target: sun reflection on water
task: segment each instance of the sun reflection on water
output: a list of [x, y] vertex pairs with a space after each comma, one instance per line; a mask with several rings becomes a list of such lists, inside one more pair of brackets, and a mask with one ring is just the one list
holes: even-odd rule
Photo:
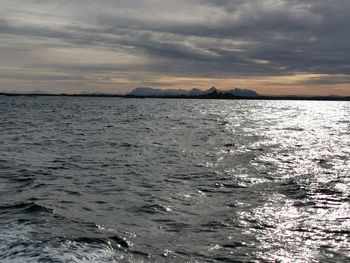
[[[322, 103], [303, 103], [295, 102], [292, 107], [285, 109], [281, 107], [264, 112], [259, 112], [259, 116], [252, 115], [250, 122], [260, 118], [269, 119], [263, 114], [274, 114], [268, 125], [265, 124], [254, 130], [247, 125], [242, 128], [246, 134], [253, 138], [259, 135], [259, 139], [248, 144], [244, 142], [235, 152], [241, 154], [254, 152], [251, 163], [258, 173], [255, 181], [248, 172], [246, 177], [250, 177], [250, 181], [266, 185], [274, 194], [268, 196], [265, 202], [249, 211], [244, 211], [239, 213], [241, 227], [245, 228], [245, 233], [255, 237], [261, 248], [256, 254], [257, 258], [267, 261], [286, 262], [315, 262], [323, 258], [343, 260], [350, 256], [350, 243], [349, 239], [350, 231], [350, 167], [348, 161], [350, 149], [350, 136], [349, 121], [350, 113], [347, 107], [336, 111], [332, 108], [332, 104], [322, 105]], [[272, 184], [268, 181], [262, 180], [261, 173], [266, 175], [271, 175]], [[241, 128], [233, 123], [230, 127], [233, 132]], [[236, 173], [235, 177], [242, 178], [241, 174]]]

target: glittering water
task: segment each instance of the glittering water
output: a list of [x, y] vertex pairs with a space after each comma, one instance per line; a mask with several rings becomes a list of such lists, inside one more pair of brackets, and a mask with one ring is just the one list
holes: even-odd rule
[[250, 262], [344, 262], [350, 260], [350, 104], [345, 102], [169, 100], [142, 99], [36, 97], [0, 97], [0, 261], [9, 262]]

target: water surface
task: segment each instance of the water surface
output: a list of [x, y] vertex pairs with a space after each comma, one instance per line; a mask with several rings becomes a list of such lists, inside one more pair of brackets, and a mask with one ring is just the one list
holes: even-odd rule
[[56, 97], [0, 97], [0, 261], [7, 262], [255, 262], [344, 262], [350, 260], [350, 161], [350, 104], [346, 102], [179, 100], [156, 99], [79, 98]]

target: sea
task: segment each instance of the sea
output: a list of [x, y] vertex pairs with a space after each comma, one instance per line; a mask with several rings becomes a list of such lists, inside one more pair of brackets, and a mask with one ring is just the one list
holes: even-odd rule
[[128, 99], [122, 98], [26, 96], [10, 97], [0, 96], [0, 262], [231, 262], [350, 262], [350, 103], [333, 101], [197, 100], [183, 99]]

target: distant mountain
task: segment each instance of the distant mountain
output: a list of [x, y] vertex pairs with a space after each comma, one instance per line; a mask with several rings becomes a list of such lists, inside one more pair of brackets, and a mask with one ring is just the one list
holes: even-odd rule
[[203, 96], [211, 94], [222, 94], [235, 96], [242, 97], [255, 97], [260, 95], [253, 90], [241, 88], [237, 88], [229, 90], [218, 90], [214, 87], [210, 88], [207, 90], [202, 90], [195, 88], [189, 91], [185, 90], [177, 89], [168, 89], [164, 90], [160, 89], [156, 89], [148, 87], [137, 87], [127, 95], [131, 96], [142, 97], [153, 96], [157, 97], [166, 96]]
[[192, 88], [194, 89], [190, 90], [189, 95], [194, 96], [198, 96], [202, 95], [204, 91], [201, 90], [196, 88]]
[[224, 93], [229, 94], [236, 96], [247, 97], [255, 97], [259, 96], [259, 94], [253, 90], [246, 89], [242, 88], [234, 88], [236, 89], [227, 90], [223, 91]]
[[218, 91], [217, 90], [215, 87], [213, 87], [207, 90], [203, 90], [205, 91], [195, 88], [193, 88], [188, 94], [188, 95], [193, 96], [200, 96], [210, 94]]

